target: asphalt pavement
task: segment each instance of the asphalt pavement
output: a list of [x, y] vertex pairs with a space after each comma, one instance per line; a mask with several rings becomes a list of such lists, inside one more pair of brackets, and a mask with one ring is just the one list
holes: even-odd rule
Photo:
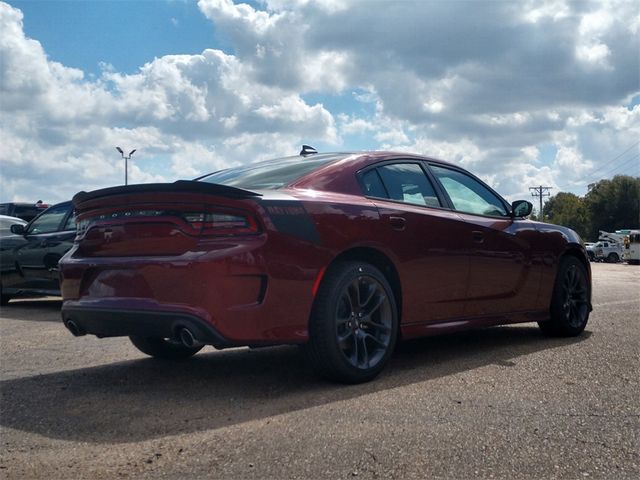
[[640, 479], [640, 266], [594, 264], [594, 309], [584, 335], [571, 339], [543, 338], [535, 324], [498, 327], [402, 343], [388, 368], [372, 383], [354, 386], [335, 385], [316, 378], [304, 363], [296, 347], [215, 351], [209, 347], [188, 361], [170, 362], [148, 359], [123, 338], [72, 337], [59, 322], [60, 302], [54, 299], [14, 301], [0, 311], [0, 478], [176, 478], [332, 478], [493, 478], [516, 479], [563, 478]]

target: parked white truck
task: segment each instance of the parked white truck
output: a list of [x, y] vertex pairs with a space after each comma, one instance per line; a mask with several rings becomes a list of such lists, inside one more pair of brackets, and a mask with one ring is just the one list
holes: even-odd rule
[[624, 235], [602, 231], [600, 231], [598, 241], [594, 244], [586, 247], [589, 257], [593, 261], [605, 261], [611, 263], [615, 263], [620, 262], [623, 258], [625, 251]]
[[629, 264], [633, 264], [637, 265], [640, 264], [640, 230], [632, 230], [629, 235], [629, 242], [627, 246], [627, 254], [626, 259]]

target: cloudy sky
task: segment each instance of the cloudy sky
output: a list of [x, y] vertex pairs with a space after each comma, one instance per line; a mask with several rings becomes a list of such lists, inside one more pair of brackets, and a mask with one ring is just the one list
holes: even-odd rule
[[124, 165], [114, 146], [136, 150], [129, 173], [131, 183], [173, 181], [260, 159], [296, 154], [304, 142], [324, 151], [378, 150], [387, 149], [415, 152], [455, 162], [475, 172], [510, 199], [529, 197], [528, 186], [541, 185], [584, 195], [588, 183], [620, 173], [640, 175], [640, 4], [636, 1], [436, 1], [262, 0], [241, 3], [230, 0], [170, 1], [11, 1], [0, 5], [0, 200], [62, 202], [77, 192], [124, 183]]

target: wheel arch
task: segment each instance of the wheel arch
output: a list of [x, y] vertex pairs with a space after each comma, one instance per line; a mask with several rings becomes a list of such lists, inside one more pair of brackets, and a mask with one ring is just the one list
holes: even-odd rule
[[348, 261], [361, 261], [366, 262], [372, 265], [382, 272], [391, 287], [396, 305], [398, 310], [398, 326], [401, 322], [402, 314], [402, 287], [398, 271], [394, 263], [389, 256], [377, 248], [366, 246], [360, 246], [351, 248], [342, 252], [335, 257], [327, 267], [327, 269], [339, 262]]

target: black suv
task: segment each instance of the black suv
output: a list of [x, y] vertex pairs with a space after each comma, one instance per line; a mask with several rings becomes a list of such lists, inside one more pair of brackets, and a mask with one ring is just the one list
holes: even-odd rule
[[13, 202], [0, 204], [0, 215], [10, 216], [20, 218], [28, 222], [30, 221], [50, 206], [45, 204], [40, 200], [36, 204], [26, 203], [17, 203]]

